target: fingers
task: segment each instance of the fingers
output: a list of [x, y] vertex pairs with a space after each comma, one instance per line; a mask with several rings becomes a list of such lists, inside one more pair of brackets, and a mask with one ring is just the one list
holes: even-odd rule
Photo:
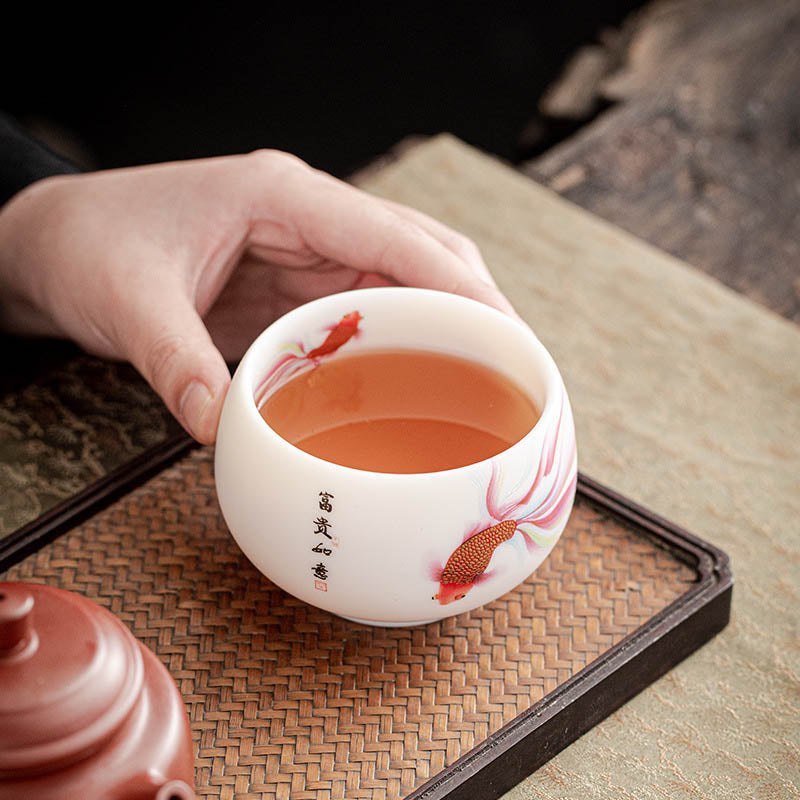
[[153, 295], [152, 302], [146, 310], [141, 308], [126, 317], [132, 322], [128, 330], [120, 330], [120, 338], [126, 339], [127, 356], [161, 397], [175, 417], [196, 440], [205, 444], [214, 443], [222, 405], [230, 380], [229, 371], [221, 355], [214, 345], [202, 321], [186, 296], [178, 289], [167, 291], [163, 285]]
[[514, 317], [520, 319], [510, 302], [500, 291], [475, 242], [468, 237], [455, 231], [437, 220], [413, 208], [384, 199], [383, 203], [400, 216], [414, 222], [433, 236], [456, 255], [461, 258], [472, 271], [478, 281], [471, 289], [463, 290], [459, 292], [497, 308]]
[[476, 244], [472, 240], [424, 213], [411, 207], [383, 198], [379, 201], [400, 216], [418, 225], [439, 241], [458, 257], [462, 259], [475, 275], [494, 284], [494, 280]]
[[[382, 200], [295, 161], [290, 168], [284, 167], [280, 177], [281, 202], [286, 218], [304, 247], [322, 257], [366, 272], [379, 273], [402, 284], [458, 293], [497, 307], [507, 313], [514, 313], [510, 303], [497, 288], [476, 247], [466, 238], [419, 212]], [[252, 211], [254, 224], [274, 218], [275, 195], [263, 191], [263, 180], [253, 182]], [[267, 157], [264, 168], [268, 169], [269, 161]]]

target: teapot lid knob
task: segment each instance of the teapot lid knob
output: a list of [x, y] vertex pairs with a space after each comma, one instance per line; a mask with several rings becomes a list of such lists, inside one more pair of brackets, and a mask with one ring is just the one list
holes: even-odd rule
[[32, 612], [34, 604], [34, 596], [21, 585], [0, 585], [0, 659], [12, 657], [16, 657], [30, 646], [34, 645], [35, 635], [32, 625]]

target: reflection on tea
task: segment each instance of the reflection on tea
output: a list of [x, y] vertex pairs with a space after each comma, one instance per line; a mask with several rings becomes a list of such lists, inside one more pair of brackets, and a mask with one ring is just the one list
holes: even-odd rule
[[540, 416], [524, 391], [494, 369], [459, 357], [427, 350], [371, 350], [335, 357], [291, 379], [268, 398], [261, 407], [261, 415], [277, 433], [297, 447], [324, 460], [359, 469], [395, 473], [431, 472], [459, 467], [494, 456], [527, 435]]

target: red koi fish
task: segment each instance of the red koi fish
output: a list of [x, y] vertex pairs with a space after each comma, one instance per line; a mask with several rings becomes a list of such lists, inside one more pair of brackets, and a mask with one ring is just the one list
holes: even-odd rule
[[433, 597], [443, 605], [462, 599], [486, 570], [497, 547], [512, 538], [518, 526], [515, 520], [506, 520], [484, 530], [465, 540], [450, 556], [441, 573], [439, 592]]
[[354, 311], [346, 314], [341, 319], [332, 329], [322, 344], [307, 353], [306, 357], [310, 359], [315, 359], [333, 353], [353, 337], [358, 331], [358, 325], [362, 318], [358, 311]]
[[307, 352], [302, 342], [291, 343], [284, 346], [282, 350], [287, 351], [276, 360], [263, 380], [256, 390], [256, 401], [259, 407], [268, 395], [296, 374], [317, 364], [319, 359], [335, 352], [359, 332], [359, 324], [363, 318], [357, 310], [344, 315], [340, 321], [328, 328], [329, 333], [321, 344]]
[[[433, 568], [431, 577], [440, 582], [439, 591], [432, 597], [443, 605], [463, 599], [472, 588], [484, 578], [496, 549], [519, 533], [520, 537], [513, 541], [533, 553], [539, 548], [553, 546], [549, 542], [563, 527], [565, 514], [571, 503], [576, 488], [577, 466], [573, 426], [569, 424], [562, 442], [562, 423], [570, 412], [564, 395], [557, 422], [544, 445], [532, 483], [522, 496], [513, 496], [501, 502], [502, 491], [500, 471], [493, 466], [486, 494], [487, 520], [475, 526], [451, 555], [441, 571]], [[535, 492], [544, 479], [550, 480], [552, 475], [552, 482], [543, 498]], [[482, 530], [483, 525], [492, 525]]]

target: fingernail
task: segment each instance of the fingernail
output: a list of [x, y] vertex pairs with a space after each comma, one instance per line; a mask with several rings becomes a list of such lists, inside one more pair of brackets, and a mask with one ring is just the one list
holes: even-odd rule
[[200, 439], [204, 432], [205, 415], [212, 398], [207, 386], [199, 380], [194, 380], [188, 386], [184, 392], [180, 401], [179, 412], [184, 423], [194, 437]]

